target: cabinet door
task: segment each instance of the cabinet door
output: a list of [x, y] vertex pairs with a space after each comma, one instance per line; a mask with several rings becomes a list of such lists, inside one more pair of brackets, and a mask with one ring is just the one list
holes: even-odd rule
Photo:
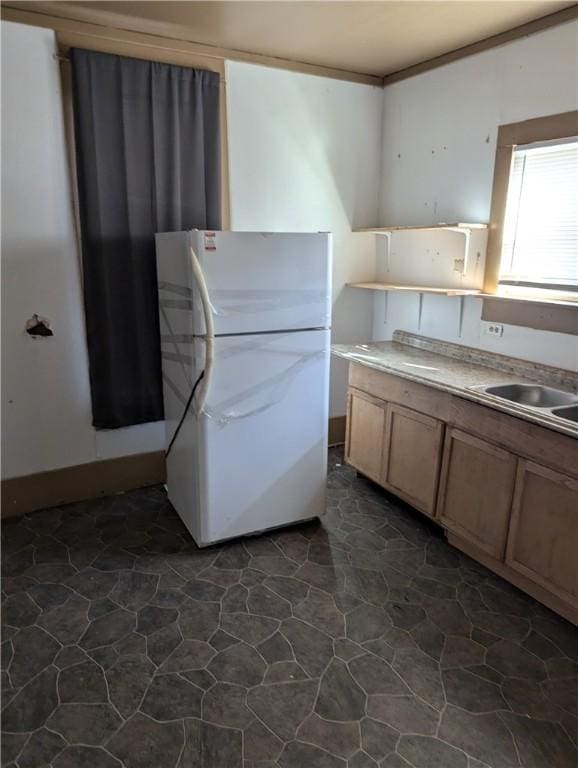
[[436, 419], [401, 406], [390, 404], [387, 413], [384, 459], [385, 466], [384, 477], [385, 484], [414, 506], [429, 515], [433, 517], [438, 482], [444, 424]]
[[350, 389], [348, 395], [347, 429], [346, 440], [346, 461], [364, 475], [380, 483], [382, 479], [382, 460], [384, 441], [386, 403], [360, 391]]
[[455, 429], [448, 429], [446, 433], [437, 516], [446, 528], [496, 559], [503, 560], [509, 523], [516, 471], [516, 457], [504, 450], [482, 440]]
[[506, 556], [506, 564], [568, 602], [578, 605], [578, 481], [527, 461], [520, 461], [517, 478]]

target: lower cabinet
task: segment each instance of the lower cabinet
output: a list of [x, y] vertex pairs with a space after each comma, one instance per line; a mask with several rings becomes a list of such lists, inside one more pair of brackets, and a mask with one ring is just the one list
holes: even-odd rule
[[529, 461], [520, 460], [518, 470], [506, 556], [506, 564], [562, 599], [578, 607], [578, 481]]
[[[406, 383], [399, 384], [376, 372], [350, 371], [345, 459], [359, 472], [408, 502], [447, 529], [451, 543], [578, 625], [578, 477], [574, 476], [574, 467], [578, 465], [578, 443], [574, 439], [525, 424], [507, 415], [496, 417], [492, 411], [453, 398], [449, 407], [445, 395]], [[550, 461], [560, 468], [557, 472], [540, 464]], [[368, 387], [373, 394], [357, 388], [360, 384]], [[406, 407], [406, 402], [424, 411]]]
[[346, 446], [345, 460], [362, 474], [379, 483], [382, 481], [383, 461], [383, 453], [386, 413], [386, 404], [378, 399], [360, 391], [349, 390], [348, 399]]
[[508, 532], [510, 513], [516, 476], [516, 457], [503, 449], [456, 429], [447, 429], [444, 449], [437, 514], [441, 523], [449, 530], [498, 560], [503, 560]]
[[394, 404], [388, 404], [384, 451], [384, 484], [414, 506], [430, 516], [434, 515], [439, 473], [444, 426], [441, 421], [413, 410]]

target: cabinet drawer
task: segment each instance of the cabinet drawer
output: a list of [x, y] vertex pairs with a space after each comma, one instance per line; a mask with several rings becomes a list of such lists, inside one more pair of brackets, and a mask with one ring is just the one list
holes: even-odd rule
[[509, 566], [568, 602], [578, 606], [578, 481], [528, 461], [520, 461], [518, 469], [506, 556], [506, 562]]
[[504, 450], [473, 436], [455, 429], [448, 429], [446, 433], [438, 508], [439, 519], [445, 527], [498, 560], [503, 560], [509, 523], [516, 471], [516, 457]]
[[430, 516], [434, 515], [444, 424], [438, 420], [402, 406], [389, 404], [387, 409], [386, 430], [384, 453], [384, 483], [389, 487], [416, 507]]

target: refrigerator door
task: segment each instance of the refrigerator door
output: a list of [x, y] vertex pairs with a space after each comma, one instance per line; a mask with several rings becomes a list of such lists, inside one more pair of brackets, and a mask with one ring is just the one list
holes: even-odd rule
[[[215, 335], [221, 335], [329, 327], [331, 316], [331, 234], [301, 234], [236, 232], [206, 232], [195, 230], [191, 232], [191, 242], [200, 262], [207, 286], [214, 315]], [[193, 290], [194, 324], [195, 334], [204, 335], [205, 328], [196, 286]]]
[[[169, 498], [199, 546], [316, 517], [324, 512], [327, 453], [329, 330], [220, 338], [216, 339], [214, 372], [204, 414], [188, 417], [169, 457], [167, 469]], [[192, 367], [204, 358], [203, 339], [196, 339]], [[178, 398], [165, 380], [165, 398]], [[168, 437], [174, 425], [167, 410]]]

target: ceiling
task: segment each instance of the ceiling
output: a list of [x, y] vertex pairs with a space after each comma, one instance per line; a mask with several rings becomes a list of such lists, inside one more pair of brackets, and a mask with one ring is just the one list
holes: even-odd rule
[[97, 13], [101, 23], [136, 31], [152, 33], [239, 51], [253, 53], [358, 73], [385, 76], [508, 30], [573, 5], [573, 2], [509, 0], [412, 0], [372, 2], [225, 2], [113, 2], [70, 2], [5, 3], [23, 8], [28, 5], [38, 10], [87, 21], [95, 21]]

